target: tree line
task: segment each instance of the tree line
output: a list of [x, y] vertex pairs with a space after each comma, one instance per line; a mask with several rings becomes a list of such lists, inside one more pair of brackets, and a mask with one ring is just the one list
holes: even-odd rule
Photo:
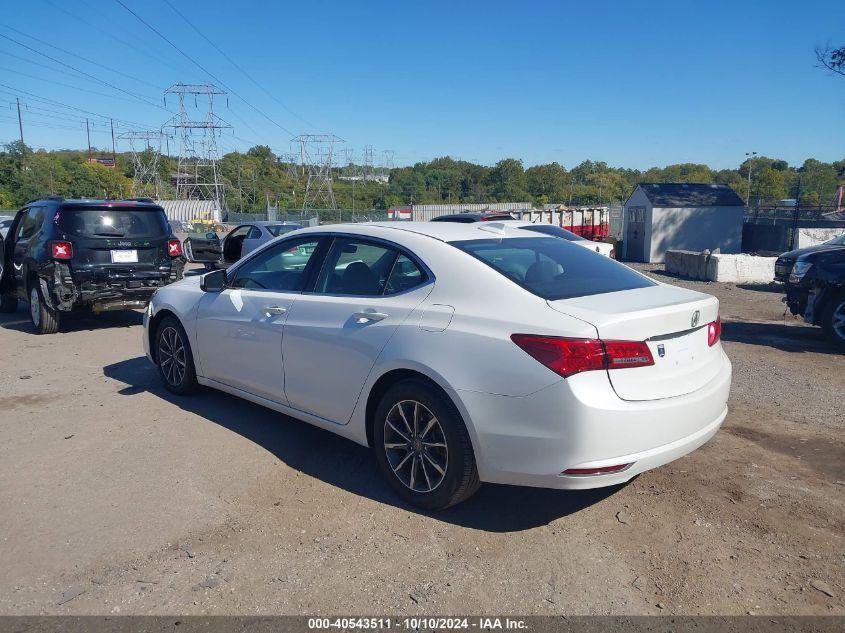
[[[345, 209], [379, 209], [410, 204], [469, 203], [500, 201], [581, 205], [622, 203], [639, 182], [696, 182], [724, 184], [733, 188], [742, 199], [750, 198], [751, 206], [771, 205], [788, 198], [800, 199], [803, 208], [831, 206], [837, 187], [845, 182], [845, 159], [832, 162], [809, 159], [797, 166], [780, 159], [758, 156], [743, 162], [735, 169], [714, 169], [704, 164], [684, 163], [642, 170], [609, 166], [606, 162], [586, 160], [569, 170], [556, 162], [527, 167], [519, 160], [507, 157], [491, 167], [445, 157], [390, 170], [388, 183], [341, 179], [362, 172], [357, 166], [335, 168], [334, 191], [338, 206]], [[0, 152], [0, 209], [14, 209], [34, 198], [50, 195], [97, 198], [125, 198], [132, 194], [133, 161], [128, 153], [117, 153], [115, 169], [87, 162], [87, 152], [74, 150], [34, 151], [17, 141], [6, 144]], [[292, 209], [301, 208], [307, 176], [302, 169], [281, 162], [268, 146], [258, 145], [245, 152], [227, 152], [219, 162], [220, 176], [225, 185], [227, 205], [231, 211], [263, 211], [267, 204]], [[175, 157], [160, 157], [161, 198], [174, 198], [177, 192], [170, 181], [178, 166]], [[111, 152], [97, 152], [93, 155], [111, 157]], [[153, 191], [140, 191], [135, 195], [151, 195]]]

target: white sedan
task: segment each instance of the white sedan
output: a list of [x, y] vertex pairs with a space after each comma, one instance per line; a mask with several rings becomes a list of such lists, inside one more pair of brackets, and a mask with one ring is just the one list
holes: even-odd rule
[[721, 348], [718, 302], [714, 297], [654, 281], [617, 262], [563, 240], [495, 222], [470, 224], [396, 222], [309, 228], [295, 231], [263, 246], [231, 267], [158, 288], [145, 315], [144, 347], [168, 389], [181, 395], [198, 384], [213, 387], [300, 419], [373, 448], [384, 476], [403, 498], [428, 509], [444, 508], [468, 498], [483, 481], [564, 489], [583, 489], [623, 483], [640, 473], [683, 456], [708, 441], [726, 418], [732, 366]]
[[541, 223], [530, 223], [523, 220], [508, 220], [501, 223], [505, 225], [532, 231], [553, 237], [564, 239], [577, 245], [594, 251], [608, 257], [615, 258], [615, 250], [613, 244], [605, 242], [600, 242], [589, 240], [566, 229], [553, 224]]

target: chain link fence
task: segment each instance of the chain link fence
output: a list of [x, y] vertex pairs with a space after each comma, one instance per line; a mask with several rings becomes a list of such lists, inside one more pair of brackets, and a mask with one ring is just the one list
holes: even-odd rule
[[352, 223], [379, 221], [384, 221], [389, 219], [387, 210], [336, 209], [304, 210], [298, 209], [271, 209], [259, 213], [230, 211], [224, 215], [225, 222], [231, 225], [247, 222], [264, 221], [294, 222], [309, 226], [321, 224]]

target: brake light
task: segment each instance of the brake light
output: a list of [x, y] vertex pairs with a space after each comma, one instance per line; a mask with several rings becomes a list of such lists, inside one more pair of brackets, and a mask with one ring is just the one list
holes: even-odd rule
[[512, 334], [511, 340], [537, 361], [565, 378], [580, 372], [605, 369], [618, 369], [654, 365], [653, 357], [646, 343], [633, 341], [605, 341], [598, 339], [584, 339], [518, 334]]
[[169, 239], [168, 242], [168, 252], [169, 256], [174, 257], [179, 257], [182, 253], [182, 249], [180, 241], [176, 239]]
[[59, 260], [68, 260], [72, 258], [73, 254], [72, 243], [65, 241], [53, 241], [50, 243], [51, 253], [51, 258]]
[[604, 341], [606, 360], [608, 369], [616, 369], [647, 366], [653, 365], [654, 361], [650, 350], [645, 342], [627, 341]]
[[712, 347], [716, 343], [720, 340], [721, 334], [721, 320], [718, 316], [717, 319], [707, 325], [708, 345]]

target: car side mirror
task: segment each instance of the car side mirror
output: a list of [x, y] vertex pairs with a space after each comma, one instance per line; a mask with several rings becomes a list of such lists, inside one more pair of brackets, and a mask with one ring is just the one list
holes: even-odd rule
[[201, 289], [205, 292], [221, 292], [226, 286], [227, 279], [225, 270], [215, 270], [204, 275], [200, 284]]

